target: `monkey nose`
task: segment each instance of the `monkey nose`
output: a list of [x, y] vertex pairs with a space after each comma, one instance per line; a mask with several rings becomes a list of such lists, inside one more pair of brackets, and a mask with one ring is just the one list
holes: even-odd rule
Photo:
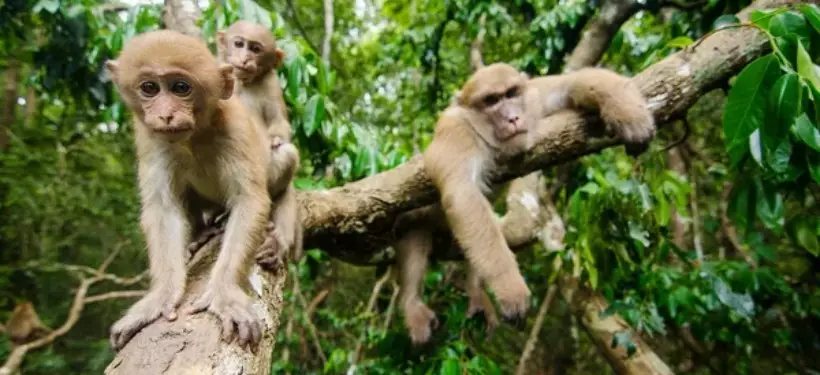
[[161, 115], [158, 117], [168, 125], [173, 119], [173, 115], [171, 114], [167, 114], [169, 115]]

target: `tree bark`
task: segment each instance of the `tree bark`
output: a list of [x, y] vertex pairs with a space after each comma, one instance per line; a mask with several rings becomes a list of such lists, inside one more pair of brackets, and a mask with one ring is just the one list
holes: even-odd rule
[[[319, 191], [301, 191], [299, 195], [305, 230], [305, 248], [321, 248], [333, 256], [354, 264], [375, 264], [392, 262], [393, 252], [386, 248], [394, 240], [391, 229], [396, 216], [405, 211], [435, 202], [439, 197], [423, 169], [421, 158], [417, 156], [395, 168], [337, 188]], [[752, 60], [771, 50], [768, 41], [758, 30], [750, 28], [731, 28], [714, 33], [694, 46], [674, 54], [653, 65], [632, 78], [648, 100], [657, 124], [662, 125], [683, 113], [705, 92], [725, 81]], [[617, 145], [611, 138], [602, 138], [601, 128], [593, 118], [585, 118], [575, 113], [565, 112], [545, 118], [538, 123], [535, 146], [525, 153], [499, 158], [497, 172], [491, 180], [501, 182]], [[743, 12], [796, 2], [765, 0], [756, 2]]]
[[7, 67], [4, 73], [4, 78], [3, 82], [4, 86], [3, 95], [2, 113], [0, 113], [0, 141], [0, 151], [5, 150], [9, 144], [11, 127], [16, 117], [16, 111], [17, 107], [20, 65], [16, 59], [10, 58], [7, 64]]
[[564, 67], [564, 72], [571, 72], [594, 64], [598, 62], [608, 47], [612, 38], [623, 23], [627, 20], [642, 7], [636, 0], [604, 0], [599, 10], [599, 14], [591, 20], [582, 35], [581, 39], [576, 47], [568, 58]]
[[334, 19], [334, 9], [333, 0], [324, 0], [324, 25], [325, 33], [322, 48], [322, 58], [328, 65], [330, 64], [331, 46], [331, 42], [333, 33]]

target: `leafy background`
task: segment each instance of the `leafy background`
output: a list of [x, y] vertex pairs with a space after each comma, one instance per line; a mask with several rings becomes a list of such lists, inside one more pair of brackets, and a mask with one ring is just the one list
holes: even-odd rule
[[[820, 186], [820, 10], [815, 4], [755, 14], [741, 26], [733, 15], [749, 1], [713, 0], [696, 7], [670, 8], [652, 0], [618, 29], [600, 64], [630, 76], [720, 27], [758, 28], [769, 36], [774, 52], [752, 62], [728, 83], [704, 95], [685, 117], [664, 128], [648, 153], [634, 160], [617, 148], [583, 158], [569, 167], [569, 179], [556, 184], [555, 203], [567, 225], [566, 249], [556, 251], [539, 244], [518, 254], [537, 307], [554, 279], [557, 262], [575, 258], [584, 278], [611, 303], [610, 313], [622, 315], [635, 330], [616, 337], [612, 344], [634, 347], [633, 335], [640, 334], [677, 373], [820, 374], [820, 295], [817, 276], [820, 268]], [[142, 273], [146, 263], [138, 215], [131, 122], [101, 67], [135, 34], [160, 27], [161, 6], [154, 1], [128, 6], [89, 0], [0, 0], [0, 70], [3, 74], [0, 150], [0, 317], [7, 317], [18, 302], [32, 301], [44, 323], [54, 328], [64, 321], [77, 281], [61, 264], [97, 266], [116, 247], [123, 251], [108, 271], [121, 275]], [[442, 1], [336, 0], [331, 59], [324, 63], [316, 49], [324, 35], [322, 1], [227, 0], [205, 6], [200, 26], [212, 45], [214, 32], [241, 18], [263, 23], [275, 33], [288, 57], [279, 72], [303, 160], [296, 187], [303, 190], [337, 186], [399, 165], [428, 145], [435, 117], [469, 73], [469, 47], [485, 18], [484, 61], [507, 61], [532, 74], [558, 73], [589, 20], [597, 15], [600, 2], [537, 0], [448, 0]], [[391, 298], [396, 286], [389, 284], [376, 295], [372, 312], [367, 307], [372, 289], [385, 270], [344, 264], [315, 249], [306, 249], [307, 256], [290, 268], [300, 288], [287, 287], [286, 320], [279, 331], [272, 370], [296, 373], [344, 373], [357, 352], [359, 373], [513, 373], [535, 321], [535, 311], [523, 325], [502, 324], [488, 340], [482, 318], [464, 319], [467, 302], [456, 281], [463, 270], [455, 263], [434, 263], [425, 280], [426, 299], [442, 323], [430, 345], [412, 349]], [[65, 337], [25, 357], [24, 374], [98, 374], [113, 357], [106, 340], [108, 329], [133, 300], [117, 299], [88, 305], [76, 326]], [[541, 374], [613, 373], [565, 304], [559, 300], [547, 314], [526, 373]], [[0, 358], [6, 358], [11, 343], [0, 341]], [[101, 293], [117, 288], [102, 282], [92, 292]], [[663, 147], [683, 137], [685, 141], [667, 152]]]

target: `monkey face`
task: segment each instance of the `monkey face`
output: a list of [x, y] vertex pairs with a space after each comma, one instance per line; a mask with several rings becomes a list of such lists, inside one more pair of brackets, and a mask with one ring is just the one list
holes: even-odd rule
[[171, 141], [186, 139], [195, 129], [195, 109], [203, 104], [201, 89], [185, 74], [178, 73], [166, 75], [149, 75], [142, 77], [137, 84], [136, 93], [142, 114], [141, 119], [144, 124], [155, 133], [167, 138]]
[[527, 117], [525, 111], [525, 102], [522, 93], [522, 87], [518, 85], [512, 85], [503, 91], [490, 93], [484, 96], [481, 100], [482, 111], [485, 113], [492, 126], [496, 138], [501, 141], [506, 141], [520, 134], [526, 133], [528, 129]]
[[284, 52], [277, 48], [275, 39], [271, 36], [269, 31], [262, 26], [245, 21], [238, 21], [225, 31], [216, 33], [219, 50], [222, 60], [234, 66], [234, 74], [240, 81], [249, 82], [280, 66], [284, 56]]

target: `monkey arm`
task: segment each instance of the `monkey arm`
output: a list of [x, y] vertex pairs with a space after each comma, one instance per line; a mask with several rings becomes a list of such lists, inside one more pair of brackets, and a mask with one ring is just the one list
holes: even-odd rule
[[228, 287], [235, 286], [243, 280], [247, 274], [254, 253], [264, 237], [264, 231], [270, 209], [271, 202], [266, 187], [261, 183], [255, 182], [241, 193], [234, 197], [232, 204], [229, 208], [230, 213], [219, 254], [211, 275], [211, 284], [223, 285], [228, 281]]
[[637, 86], [629, 78], [608, 70], [599, 68], [587, 68], [560, 75], [532, 78], [527, 84], [532, 90], [527, 95], [537, 95], [537, 101], [540, 108], [539, 119], [564, 109], [579, 109], [598, 113], [610, 131], [627, 144], [628, 151], [642, 149], [654, 137], [655, 129], [653, 116], [648, 107], [648, 103]]
[[485, 158], [469, 131], [462, 127], [455, 126], [437, 131], [436, 137], [424, 153], [425, 168], [440, 193], [442, 207], [454, 237], [465, 251], [465, 255], [483, 279], [493, 279], [513, 270], [518, 274], [517, 263], [514, 256], [504, 240], [502, 232], [495, 221], [493, 212], [479, 185], [479, 179], [483, 179], [483, 164]]

